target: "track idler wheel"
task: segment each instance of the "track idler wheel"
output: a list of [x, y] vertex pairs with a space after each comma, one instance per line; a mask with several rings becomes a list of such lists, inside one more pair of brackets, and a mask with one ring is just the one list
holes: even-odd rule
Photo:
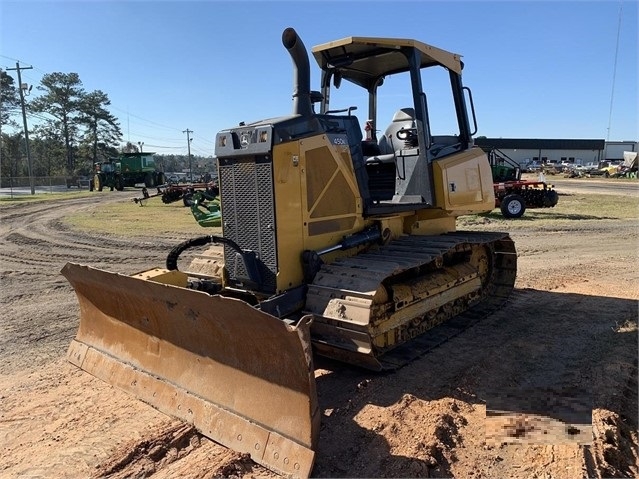
[[491, 280], [493, 272], [492, 253], [486, 245], [474, 245], [472, 251], [470, 261], [471, 265], [476, 268], [479, 277], [481, 281], [482, 286], [486, 286]]

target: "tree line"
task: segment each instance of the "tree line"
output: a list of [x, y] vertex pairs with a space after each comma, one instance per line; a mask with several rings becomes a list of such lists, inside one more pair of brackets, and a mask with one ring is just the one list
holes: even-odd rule
[[[36, 89], [42, 93], [37, 97], [25, 102], [29, 125], [29, 147], [34, 176], [62, 176], [91, 174], [92, 164], [116, 156], [121, 152], [137, 152], [139, 147], [129, 142], [122, 144], [122, 132], [118, 119], [109, 111], [110, 101], [107, 94], [101, 90], [86, 92], [77, 73], [54, 72], [44, 75]], [[17, 177], [28, 176], [28, 167], [25, 138], [21, 118], [20, 87], [8, 73], [0, 69], [0, 175]], [[188, 155], [158, 155], [156, 161], [166, 171], [181, 171], [188, 162]], [[203, 158], [192, 158], [196, 165], [202, 164]]]

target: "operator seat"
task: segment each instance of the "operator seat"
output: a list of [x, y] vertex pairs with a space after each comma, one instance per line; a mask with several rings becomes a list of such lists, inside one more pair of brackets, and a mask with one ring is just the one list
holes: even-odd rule
[[397, 132], [403, 129], [410, 129], [415, 128], [415, 115], [414, 108], [402, 108], [394, 114], [392, 121], [379, 141], [380, 155], [393, 154], [403, 142], [396, 137]]
[[375, 202], [386, 201], [391, 200], [395, 193], [395, 185], [397, 174], [396, 156], [395, 151], [404, 147], [405, 142], [396, 137], [397, 132], [403, 129], [410, 129], [415, 127], [414, 114], [414, 108], [403, 108], [394, 114], [392, 122], [386, 130], [384, 134], [379, 141], [379, 154], [372, 156], [366, 158], [366, 171], [368, 175], [368, 187], [371, 199]]

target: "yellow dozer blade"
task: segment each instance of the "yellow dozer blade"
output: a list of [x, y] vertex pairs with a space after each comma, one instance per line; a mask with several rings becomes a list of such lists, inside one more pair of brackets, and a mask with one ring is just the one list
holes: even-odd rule
[[61, 271], [76, 291], [80, 307], [80, 324], [77, 336], [69, 348], [68, 357], [73, 364], [110, 384], [122, 389], [163, 412], [193, 424], [202, 434], [236, 451], [249, 454], [254, 461], [278, 473], [294, 477], [308, 477], [312, 469], [319, 430], [319, 419], [310, 340], [310, 317], [304, 317], [295, 328], [236, 299], [210, 295], [178, 286], [186, 281], [186, 276], [178, 271], [167, 272], [161, 280], [146, 280], [144, 274], [127, 276], [69, 263]]

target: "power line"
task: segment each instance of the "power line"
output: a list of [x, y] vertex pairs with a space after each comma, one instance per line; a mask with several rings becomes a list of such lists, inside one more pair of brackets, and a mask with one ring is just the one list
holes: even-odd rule
[[4, 55], [0, 55], [0, 57], [8, 59], [16, 62], [20, 62], [20, 60]]
[[[129, 116], [136, 118], [140, 120], [154, 125], [158, 127], [176, 131], [180, 131], [180, 129], [176, 127], [167, 126], [162, 124], [131, 113], [127, 110], [122, 109], [112, 105], [109, 106], [113, 109], [125, 113]], [[49, 73], [42, 70], [37, 67], [30, 66], [29, 68], [39, 72], [45, 75]], [[6, 58], [17, 62], [18, 60], [4, 55], [0, 55], [0, 57]], [[31, 79], [34, 82], [40, 82], [40, 80]]]
[[127, 114], [127, 115], [152, 124], [159, 127], [164, 128], [171, 130], [180, 131], [179, 128], [171, 127], [149, 120], [134, 114], [132, 114], [127, 111], [111, 105], [112, 108]]
[[154, 148], [173, 149], [183, 149], [183, 146], [178, 147], [174, 146], [168, 146], [156, 145], [146, 144], [145, 146]]
[[[130, 117], [131, 117], [156, 127], [174, 131], [180, 131], [179, 128], [169, 126], [131, 113], [127, 110], [122, 109], [110, 104], [111, 109], [127, 114], [127, 123]], [[179, 142], [184, 140], [173, 138], [157, 137], [129, 132], [129, 136], [133, 135], [138, 137], [166, 142]], [[202, 136], [190, 136], [189, 144], [194, 138], [199, 142], [203, 142], [211, 145], [215, 145], [214, 141]], [[42, 121], [47, 121], [51, 119], [32, 113], [28, 113], [29, 118], [35, 118]], [[156, 148], [179, 149], [184, 147], [168, 146], [155, 146], [147, 145]], [[46, 76], [48, 73], [36, 67], [30, 66], [29, 68], [41, 73]], [[0, 57], [9, 59], [20, 62], [20, 61], [4, 55], [0, 55]], [[191, 134], [195, 133], [191, 130], [187, 129], [183, 133], [187, 132]], [[33, 83], [42, 81], [40, 80], [32, 80]], [[7, 70], [16, 70], [13, 68], [7, 68]], [[25, 67], [21, 67], [22, 71], [26, 69]], [[30, 78], [27, 74], [25, 78]], [[207, 150], [199, 150], [203, 152]], [[208, 152], [205, 154], [212, 154]]]
[[618, 59], [619, 43], [621, 25], [622, 17], [622, 12], [623, 4], [620, 0], [618, 25], [617, 32], [615, 52], [614, 61], [610, 103], [609, 118], [607, 130], [607, 136], [606, 141], [610, 141], [610, 134], [613, 106], [614, 93], [616, 80], [617, 63]]
[[212, 145], [215, 145], [215, 142], [204, 137], [200, 136], [195, 137], [195, 136], [193, 137], [198, 139], [198, 141], [203, 141]]
[[183, 138], [173, 138], [159, 137], [155, 137], [138, 133], [136, 132], [131, 132], [131, 135], [135, 137], [139, 137], [147, 139], [164, 141], [165, 142], [170, 142], [181, 143], [183, 142]]
[[27, 112], [27, 116], [30, 118], [34, 118], [45, 121], [49, 121], [52, 119], [47, 117], [40, 115], [42, 114], [35, 113], [31, 113]]

